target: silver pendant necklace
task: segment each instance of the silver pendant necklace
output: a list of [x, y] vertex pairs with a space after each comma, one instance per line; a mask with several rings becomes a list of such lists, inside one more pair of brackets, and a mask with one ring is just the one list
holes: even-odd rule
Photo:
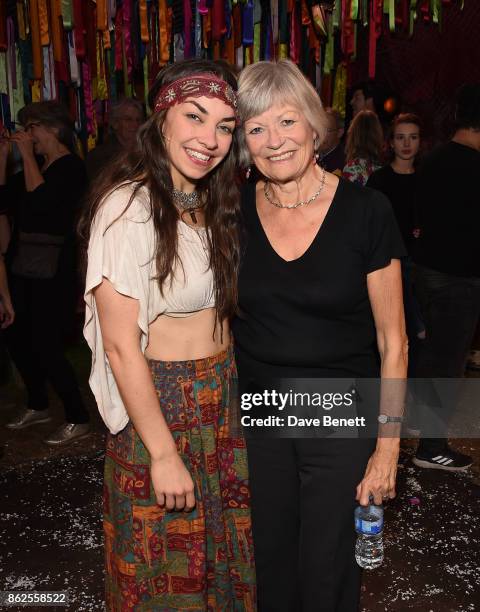
[[172, 194], [173, 200], [176, 206], [182, 209], [183, 212], [188, 212], [192, 221], [192, 223], [197, 224], [197, 218], [195, 214], [195, 210], [201, 209], [203, 205], [201, 204], [199, 194], [195, 191], [190, 193], [186, 193], [177, 189], [173, 189]]
[[316, 199], [320, 194], [324, 188], [326, 179], [326, 172], [324, 168], [322, 168], [323, 171], [319, 188], [311, 197], [306, 200], [291, 204], [282, 204], [279, 202], [272, 199], [270, 195], [268, 190], [270, 185], [269, 181], [265, 181], [264, 186], [264, 194], [267, 201], [278, 208], [287, 209], [295, 209], [302, 206], [307, 205]]

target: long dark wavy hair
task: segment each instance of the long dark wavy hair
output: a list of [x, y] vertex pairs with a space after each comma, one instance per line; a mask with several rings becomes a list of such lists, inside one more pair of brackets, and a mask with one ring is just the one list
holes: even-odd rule
[[[105, 197], [119, 185], [132, 184], [133, 190], [129, 202], [118, 218], [124, 214], [141, 188], [145, 186], [150, 194], [150, 204], [157, 241], [156, 261], [157, 279], [163, 296], [167, 279], [179, 261], [177, 245], [177, 226], [179, 215], [172, 199], [173, 184], [170, 172], [169, 160], [162, 132], [162, 128], [168, 109], [153, 114], [141, 127], [138, 134], [138, 151], [120, 156], [106, 169], [92, 187], [85, 209], [79, 224], [79, 234], [84, 245], [88, 245], [91, 225]], [[197, 183], [196, 189], [205, 204], [204, 210], [210, 256], [210, 266], [213, 271], [216, 309], [216, 320], [220, 322], [231, 317], [235, 312], [237, 301], [237, 277], [239, 262], [239, 194], [236, 177], [237, 172], [238, 146], [237, 137], [234, 132], [231, 149], [228, 154], [215, 169]], [[212, 73], [230, 84], [233, 89], [237, 90], [236, 78], [227, 65], [208, 60], [192, 59], [167, 66], [160, 71], [149, 93], [149, 104], [152, 109], [158, 93], [163, 86], [181, 78], [200, 73]]]

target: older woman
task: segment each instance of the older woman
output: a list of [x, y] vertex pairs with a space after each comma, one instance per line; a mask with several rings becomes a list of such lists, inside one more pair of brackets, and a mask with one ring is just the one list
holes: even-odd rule
[[[243, 135], [251, 162], [263, 178], [255, 185], [246, 186], [243, 196], [246, 237], [239, 279], [239, 316], [233, 324], [241, 390], [254, 380], [257, 390], [264, 380], [302, 378], [382, 377], [396, 379], [406, 376], [406, 350], [399, 257], [405, 253], [389, 203], [381, 194], [360, 187], [326, 172], [314, 162], [324, 134], [325, 116], [318, 95], [294, 64], [284, 60], [277, 63], [261, 62], [249, 66], [240, 74], [239, 107], [243, 125]], [[353, 612], [359, 605], [360, 572], [355, 563], [353, 517], [356, 499], [365, 506], [372, 495], [376, 504], [394, 496], [399, 440], [395, 434], [374, 439], [295, 439], [249, 438], [248, 446], [259, 607], [260, 611]], [[390, 416], [389, 407], [382, 404], [380, 410]]]
[[0, 198], [13, 222], [12, 236], [6, 256], [6, 261], [13, 304], [17, 317], [5, 334], [9, 352], [27, 388], [27, 404], [7, 426], [11, 429], [20, 429], [50, 421], [47, 381], [51, 384], [64, 405], [65, 422], [43, 440], [51, 446], [63, 445], [87, 434], [89, 430], [89, 417], [77, 383], [74, 371], [65, 354], [64, 340], [74, 325], [76, 278], [75, 223], [82, 195], [86, 185], [86, 176], [83, 162], [74, 152], [73, 122], [64, 106], [52, 101], [29, 104], [19, 111], [19, 120], [24, 129], [14, 132], [8, 141], [17, 147], [23, 163], [23, 171], [7, 179], [6, 162], [8, 151], [5, 146], [0, 146]]

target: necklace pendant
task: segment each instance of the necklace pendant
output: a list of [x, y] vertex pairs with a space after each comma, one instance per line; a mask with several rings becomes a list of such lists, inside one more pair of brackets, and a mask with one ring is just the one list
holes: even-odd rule
[[195, 214], [195, 211], [191, 210], [192, 211], [189, 211], [190, 216], [192, 221], [192, 223], [197, 224], [197, 218]]

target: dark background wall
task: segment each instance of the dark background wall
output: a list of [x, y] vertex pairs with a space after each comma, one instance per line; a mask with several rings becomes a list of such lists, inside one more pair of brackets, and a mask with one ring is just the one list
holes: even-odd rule
[[[415, 25], [412, 39], [408, 36], [408, 32], [384, 33], [378, 42], [376, 83], [387, 91], [397, 94], [400, 99], [400, 110], [412, 110], [418, 112], [425, 122], [427, 137], [434, 143], [449, 137], [453, 126], [453, 115], [452, 104], [456, 90], [462, 83], [480, 82], [480, 0], [465, 0], [464, 10], [460, 10], [459, 2], [444, 6], [442, 30], [435, 24], [426, 22], [420, 17]], [[358, 40], [358, 60], [352, 67], [352, 82], [366, 79], [368, 72], [368, 32], [362, 28]]]

